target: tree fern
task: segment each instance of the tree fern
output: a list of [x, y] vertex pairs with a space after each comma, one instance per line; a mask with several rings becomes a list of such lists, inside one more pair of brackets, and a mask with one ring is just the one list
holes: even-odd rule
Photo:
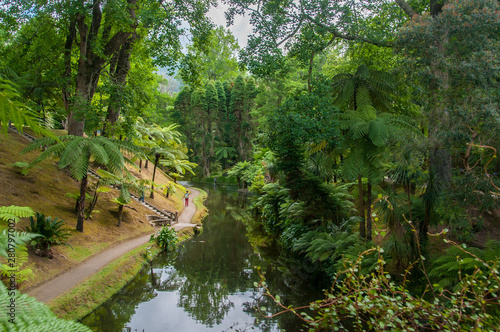
[[441, 287], [448, 288], [453, 288], [454, 291], [458, 290], [460, 278], [466, 274], [471, 275], [478, 269], [485, 271], [491, 269], [482, 262], [490, 263], [496, 260], [500, 257], [500, 241], [489, 240], [484, 249], [472, 247], [462, 250], [454, 246], [447, 249], [445, 254], [440, 256], [435, 260], [433, 262], [433, 267], [429, 273], [429, 277], [435, 280]]
[[[0, 304], [4, 309], [0, 311], [0, 330], [7, 331], [23, 332], [27, 331], [34, 332], [59, 331], [84, 332], [91, 332], [89, 328], [79, 323], [58, 318], [44, 303], [39, 302], [34, 298], [15, 290], [8, 289], [0, 282]], [[10, 316], [8, 308], [11, 303], [11, 299], [15, 299], [15, 313], [14, 317]]]
[[378, 110], [384, 112], [390, 111], [392, 108], [390, 99], [392, 95], [398, 94], [395, 88], [395, 83], [390, 74], [376, 71], [369, 70], [366, 66], [362, 65], [357, 68], [356, 74], [344, 73], [334, 76], [332, 86], [335, 99], [334, 104], [339, 107], [355, 110], [366, 105], [372, 105]]
[[31, 167], [49, 158], [59, 158], [59, 167], [64, 168], [68, 167], [73, 177], [80, 181], [80, 194], [77, 203], [77, 212], [78, 216], [76, 229], [83, 232], [83, 228], [85, 201], [85, 192], [87, 185], [87, 176], [89, 169], [90, 162], [93, 161], [107, 167], [112, 173], [119, 174], [125, 170], [125, 159], [121, 151], [125, 151], [134, 154], [140, 150], [132, 144], [100, 136], [88, 138], [84, 137], [67, 135], [54, 139], [41, 138], [34, 141], [25, 148], [22, 152], [29, 152], [41, 147], [48, 147], [41, 154], [30, 163]]

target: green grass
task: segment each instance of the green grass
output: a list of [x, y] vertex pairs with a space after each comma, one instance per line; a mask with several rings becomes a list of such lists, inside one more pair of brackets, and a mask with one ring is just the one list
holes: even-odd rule
[[199, 195], [193, 199], [193, 203], [194, 203], [196, 207], [196, 211], [191, 221], [191, 223], [201, 225], [201, 223], [204, 218], [208, 213], [208, 209], [203, 205], [203, 202], [207, 199], [208, 195], [207, 192], [199, 188], [193, 188], [201, 192], [200, 193]]

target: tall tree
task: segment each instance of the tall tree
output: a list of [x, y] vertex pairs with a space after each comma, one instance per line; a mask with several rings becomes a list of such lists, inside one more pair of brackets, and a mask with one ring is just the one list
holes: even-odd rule
[[242, 161], [248, 160], [251, 149], [251, 137], [254, 127], [252, 123], [250, 112], [251, 109], [254, 105], [254, 100], [257, 94], [254, 78], [249, 78], [247, 83], [241, 74], [235, 80], [231, 93], [229, 119], [230, 127], [232, 131], [230, 138], [231, 144], [235, 147], [238, 152], [238, 159]]
[[214, 156], [215, 140], [217, 135], [216, 128], [217, 128], [216, 121], [218, 117], [219, 109], [219, 103], [217, 91], [213, 82], [208, 81], [205, 86], [205, 113], [201, 120], [205, 131], [202, 138], [204, 148], [202, 152], [202, 162], [204, 174], [206, 177], [210, 176], [210, 167], [211, 161]]
[[[59, 26], [64, 26], [60, 33], [64, 36], [64, 65], [60, 68], [64, 82], [62, 88], [64, 104], [68, 115], [68, 130], [70, 134], [83, 135], [85, 121], [101, 75], [105, 67], [111, 64], [111, 75], [116, 84], [122, 85], [127, 71], [130, 52], [137, 38], [144, 38], [150, 55], [155, 58], [155, 63], [164, 66], [173, 67], [182, 56], [180, 38], [187, 33], [187, 29], [181, 27], [181, 21], [187, 22], [191, 28], [191, 35], [195, 45], [202, 45], [211, 26], [204, 14], [208, 9], [210, 0], [195, 0], [160, 2], [149, 0], [115, 0], [111, 1], [93, 0], [68, 1], [64, 2], [47, 0], [40, 2], [25, 0], [15, 3], [2, 1], [1, 5], [10, 21], [15, 23], [11, 30], [17, 30], [16, 24], [22, 25], [26, 20], [43, 15], [54, 18]], [[112, 98], [109, 121], [113, 121], [117, 116], [116, 98]], [[75, 56], [78, 60], [75, 68], [73, 60]]]

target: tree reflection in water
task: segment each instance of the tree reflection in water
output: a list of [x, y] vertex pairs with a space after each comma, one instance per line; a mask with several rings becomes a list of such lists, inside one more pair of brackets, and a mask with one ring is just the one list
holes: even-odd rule
[[[82, 322], [96, 331], [119, 331], [127, 327], [141, 331], [203, 331], [207, 330], [222, 331], [226, 330], [253, 331], [300, 331], [301, 322], [290, 315], [281, 315], [274, 319], [265, 319], [256, 311], [261, 295], [253, 283], [261, 279], [255, 267], [260, 266], [269, 286], [286, 304], [296, 305], [308, 303], [309, 299], [318, 297], [318, 292], [313, 290], [294, 268], [284, 267], [291, 262], [272, 248], [254, 248], [249, 244], [246, 234], [246, 227], [241, 221], [251, 217], [247, 209], [248, 205], [246, 197], [220, 187], [216, 190], [206, 189], [209, 193], [209, 198], [206, 203], [210, 213], [204, 222], [204, 229], [201, 235], [185, 242], [173, 253], [161, 254], [128, 285], [100, 308], [84, 319]], [[265, 297], [261, 304], [276, 311], [276, 306]]]

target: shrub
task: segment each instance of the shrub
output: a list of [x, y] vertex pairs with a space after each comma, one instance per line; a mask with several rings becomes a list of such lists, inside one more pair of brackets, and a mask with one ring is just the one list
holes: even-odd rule
[[64, 220], [61, 219], [48, 217], [43, 214], [36, 212], [35, 218], [29, 217], [30, 225], [26, 230], [31, 233], [39, 234], [40, 236], [34, 239], [31, 243], [35, 249], [35, 254], [40, 256], [52, 258], [53, 254], [51, 250], [51, 245], [65, 244], [67, 239], [71, 235], [67, 230], [63, 229], [64, 224]]
[[[263, 289], [263, 295], [272, 299], [281, 308], [279, 313], [269, 313], [265, 307], [259, 307], [262, 314], [275, 316], [287, 312], [293, 313], [309, 325], [309, 331], [339, 331], [347, 329], [361, 331], [425, 331], [497, 331], [500, 324], [500, 310], [498, 302], [498, 292], [500, 284], [500, 276], [498, 270], [500, 261], [498, 257], [490, 262], [486, 262], [455, 244], [456, 248], [475, 263], [475, 267], [468, 272], [458, 270], [459, 279], [454, 291], [443, 289], [440, 285], [429, 283], [422, 294], [413, 294], [408, 290], [409, 282], [407, 278], [422, 261], [417, 261], [405, 271], [403, 282], [398, 284], [384, 268], [385, 262], [381, 248], [373, 248], [360, 253], [357, 260], [346, 262], [345, 270], [338, 273], [329, 292], [325, 293], [326, 297], [303, 307], [291, 308], [282, 303], [278, 295], [272, 295], [266, 285], [264, 276], [261, 274], [261, 282], [256, 284]], [[374, 254], [379, 258], [374, 271], [369, 274], [364, 274], [360, 271], [362, 262], [367, 259], [369, 254]], [[314, 310], [314, 317], [310, 316], [306, 309]]]
[[166, 251], [174, 249], [178, 241], [177, 234], [177, 233], [174, 229], [170, 229], [168, 226], [164, 226], [163, 228], [154, 235], [152, 235], [150, 241], [154, 241], [153, 240], [157, 243], [159, 247]]

